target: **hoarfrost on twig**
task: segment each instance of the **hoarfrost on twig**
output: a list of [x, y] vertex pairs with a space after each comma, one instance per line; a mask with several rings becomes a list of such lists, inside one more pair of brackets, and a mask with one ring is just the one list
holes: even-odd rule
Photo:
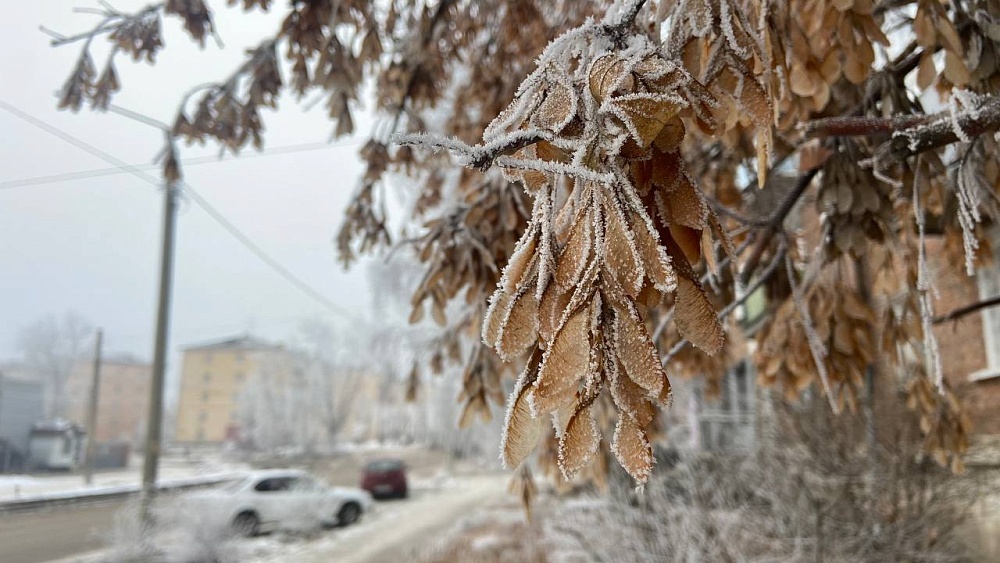
[[926, 364], [931, 370], [934, 380], [939, 392], [943, 392], [943, 368], [937, 338], [933, 331], [933, 322], [934, 312], [931, 297], [934, 290], [926, 258], [926, 248], [925, 215], [921, 207], [919, 186], [920, 176], [919, 172], [921, 163], [919, 156], [916, 163], [917, 172], [914, 177], [913, 198], [913, 212], [918, 228], [918, 270], [917, 289], [920, 294], [919, 299], [921, 322], [924, 339], [924, 355]]

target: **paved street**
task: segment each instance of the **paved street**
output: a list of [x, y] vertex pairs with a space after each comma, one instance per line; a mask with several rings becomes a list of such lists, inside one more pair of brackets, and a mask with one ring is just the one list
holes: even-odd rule
[[124, 504], [120, 501], [112, 501], [105, 503], [62, 507], [34, 512], [0, 515], [0, 563], [40, 563], [72, 556], [103, 548], [105, 544], [104, 538], [112, 529], [115, 514]]

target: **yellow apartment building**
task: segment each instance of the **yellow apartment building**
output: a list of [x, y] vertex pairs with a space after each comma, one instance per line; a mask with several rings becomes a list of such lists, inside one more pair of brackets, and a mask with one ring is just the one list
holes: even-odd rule
[[262, 373], [270, 377], [286, 377], [293, 369], [292, 354], [283, 347], [248, 335], [192, 346], [182, 350], [181, 385], [178, 401], [175, 442], [179, 443], [198, 444], [220, 443], [240, 440], [238, 413], [240, 396], [246, 384]]
[[[98, 396], [98, 407], [95, 430], [96, 441], [124, 441], [136, 446], [144, 439], [151, 384], [151, 365], [133, 358], [123, 357], [102, 360]], [[93, 365], [88, 362], [78, 362], [73, 368], [67, 380], [66, 389], [68, 399], [66, 417], [85, 427], [93, 376]]]

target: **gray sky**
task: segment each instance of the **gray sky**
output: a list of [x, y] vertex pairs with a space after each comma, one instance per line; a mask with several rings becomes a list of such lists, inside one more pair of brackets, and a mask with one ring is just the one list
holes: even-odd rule
[[[0, 190], [0, 360], [15, 357], [18, 330], [43, 315], [73, 310], [105, 329], [107, 348], [151, 358], [162, 197], [156, 188], [129, 174], [117, 175]], [[186, 168], [185, 180], [265, 251], [314, 288], [343, 307], [364, 314], [370, 305], [363, 265], [346, 273], [337, 262], [333, 240], [362, 168], [356, 138], [322, 150], [210, 163]], [[293, 333], [302, 317], [320, 317], [335, 323], [338, 318], [273, 272], [192, 202], [185, 202], [179, 217], [171, 348], [251, 330], [268, 338], [283, 339]], [[127, 162], [148, 163], [163, 146], [159, 131], [113, 114], [57, 112], [55, 95], [79, 54], [80, 44], [52, 48], [38, 25], [69, 35], [92, 28], [98, 17], [71, 11], [76, 7], [97, 5], [86, 0], [23, 2], [0, 19], [0, 99]], [[202, 52], [172, 17], [164, 21], [165, 46], [154, 67], [119, 56], [117, 66], [123, 88], [113, 103], [170, 122], [182, 93], [199, 84], [224, 77], [241, 62], [244, 51], [278, 28], [279, 14], [248, 16], [215, 0], [216, 24], [226, 46], [223, 50], [210, 40]], [[0, 110], [0, 182], [110, 167], [107, 163], [11, 115]], [[328, 140], [333, 127], [321, 103], [307, 113], [297, 101], [286, 96], [282, 112], [264, 112], [267, 148]], [[218, 154], [216, 146], [182, 148], [182, 159]], [[106, 39], [97, 39], [93, 61], [102, 68]], [[111, 3], [121, 11], [143, 6], [149, 2], [117, 0]], [[361, 135], [368, 133], [371, 121], [360, 116], [355, 122]]]

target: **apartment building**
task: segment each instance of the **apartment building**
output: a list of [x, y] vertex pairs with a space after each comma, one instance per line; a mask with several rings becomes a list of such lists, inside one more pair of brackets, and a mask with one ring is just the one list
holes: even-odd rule
[[189, 444], [205, 444], [237, 441], [241, 438], [238, 420], [240, 397], [247, 383], [262, 375], [278, 378], [287, 377], [293, 370], [292, 354], [282, 346], [250, 336], [243, 336], [191, 346], [182, 350], [181, 385], [178, 399], [175, 442]]

